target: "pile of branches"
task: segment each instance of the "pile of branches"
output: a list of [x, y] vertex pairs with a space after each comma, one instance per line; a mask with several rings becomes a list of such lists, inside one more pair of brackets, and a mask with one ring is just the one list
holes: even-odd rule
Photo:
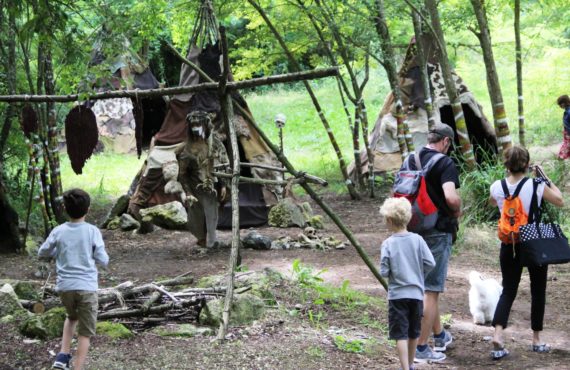
[[[226, 286], [220, 286], [205, 288], [188, 287], [177, 290], [173, 288], [188, 286], [194, 279], [186, 274], [171, 279], [137, 285], [130, 280], [113, 287], [101, 289], [97, 291], [99, 303], [98, 320], [114, 320], [132, 328], [141, 330], [147, 327], [175, 321], [188, 322], [196, 322], [202, 308], [208, 300], [214, 299], [226, 295]], [[23, 306], [37, 313], [61, 305], [53, 286], [45, 286], [43, 294], [46, 298], [38, 302], [20, 300]], [[239, 289], [241, 293], [250, 287]]]

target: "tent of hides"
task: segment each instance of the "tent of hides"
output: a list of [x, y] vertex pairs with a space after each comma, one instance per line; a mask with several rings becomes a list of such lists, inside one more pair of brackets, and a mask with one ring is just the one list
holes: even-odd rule
[[[426, 99], [422, 82], [419, 59], [414, 38], [408, 47], [403, 63], [399, 72], [399, 82], [404, 110], [406, 114], [405, 121], [408, 125], [409, 131], [412, 136], [414, 146], [417, 150], [427, 144], [428, 120], [425, 103]], [[370, 146], [374, 152], [374, 173], [382, 173], [396, 170], [400, 168], [402, 160], [397, 138], [397, 121], [394, 115], [396, 111], [393, 93], [391, 91], [386, 98], [374, 127], [369, 137]], [[496, 153], [497, 148], [496, 132], [483, 113], [482, 108], [464, 82], [456, 73], [452, 72], [460, 98], [465, 116], [466, 123], [471, 142], [478, 162], [487, 157], [483, 153]], [[433, 98], [433, 110], [435, 122], [443, 122], [456, 130], [454, 118], [450, 101], [447, 95], [440, 65], [438, 61], [437, 48], [432, 38], [424, 36], [421, 40], [426, 55], [431, 94]], [[360, 153], [362, 168], [362, 174], [368, 174], [368, 158], [365, 150]], [[350, 176], [356, 178], [356, 171], [354, 161], [349, 168]], [[459, 151], [458, 135], [456, 135], [455, 150]]]
[[[96, 119], [100, 142], [105, 150], [120, 153], [127, 153], [136, 151], [140, 157], [142, 148], [148, 148], [152, 136], [159, 130], [166, 113], [166, 103], [162, 97], [151, 97], [138, 99], [118, 98], [93, 101], [90, 105]], [[145, 90], [158, 88], [159, 84], [149, 67], [131, 47], [130, 43], [124, 35], [116, 35], [104, 27], [99, 34], [94, 44], [89, 65], [89, 87], [101, 91], [116, 90], [124, 88]], [[120, 49], [120, 53], [113, 52]]]
[[[188, 137], [189, 125], [187, 117], [199, 112], [207, 113], [211, 120], [213, 135], [223, 143], [224, 151], [229, 152], [229, 142], [221, 115], [221, 107], [217, 91], [202, 91], [194, 93], [182, 94], [171, 97], [166, 115], [160, 129], [154, 136], [148, 156], [143, 167], [133, 182], [130, 191], [129, 213], [138, 218], [140, 209], [179, 200], [179, 195], [164, 190], [169, 176], [164, 171], [169, 163], [175, 162]], [[242, 182], [239, 186], [240, 227], [260, 226], [267, 223], [269, 206], [277, 203], [283, 191], [282, 187], [277, 185], [262, 185]], [[238, 137], [240, 161], [277, 167], [281, 167], [280, 163], [253, 127], [234, 109], [234, 122]], [[222, 52], [217, 37], [202, 39], [196, 31], [191, 38], [186, 58], [196, 65], [214, 81], [218, 81], [221, 75]], [[181, 69], [179, 86], [192, 86], [207, 81], [193, 68], [183, 62]], [[242, 166], [241, 171], [242, 176], [276, 180], [283, 180], [282, 173], [260, 168]], [[219, 213], [218, 228], [231, 228], [231, 204], [227, 201]], [[249, 111], [245, 101], [238, 91], [233, 91], [232, 96], [234, 103]], [[230, 163], [218, 163], [219, 170]]]

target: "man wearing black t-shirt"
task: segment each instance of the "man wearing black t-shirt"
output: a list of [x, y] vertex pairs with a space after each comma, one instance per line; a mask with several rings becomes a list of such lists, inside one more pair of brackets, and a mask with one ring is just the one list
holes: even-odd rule
[[[436, 362], [444, 360], [446, 356], [442, 353], [453, 340], [451, 334], [443, 329], [440, 319], [439, 304], [439, 294], [443, 292], [452, 245], [453, 237], [458, 228], [458, 218], [461, 212], [461, 200], [457, 191], [460, 185], [458, 171], [454, 163], [449, 157], [445, 156], [434, 165], [426, 175], [427, 191], [433, 203], [438, 209], [438, 220], [435, 228], [421, 234], [429, 247], [436, 262], [436, 267], [425, 277], [424, 311], [419, 339], [415, 357], [416, 362]], [[422, 168], [437, 153], [446, 154], [454, 141], [454, 133], [451, 127], [439, 122], [428, 134], [428, 144], [418, 152]], [[433, 331], [434, 337], [434, 352], [428, 345], [428, 337]], [[415, 160], [409, 161], [411, 169], [415, 169]]]

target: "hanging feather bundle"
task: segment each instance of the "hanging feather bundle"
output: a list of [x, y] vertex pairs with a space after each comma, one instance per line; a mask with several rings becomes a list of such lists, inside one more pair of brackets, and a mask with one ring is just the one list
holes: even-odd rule
[[36, 112], [30, 104], [26, 104], [22, 110], [21, 123], [21, 127], [23, 131], [25, 136], [30, 139], [32, 134], [37, 132], [39, 126], [38, 121], [38, 117]]
[[95, 116], [92, 110], [84, 106], [76, 106], [68, 114], [65, 121], [65, 133], [67, 150], [73, 171], [77, 174], [82, 174], [82, 169], [86, 162], [92, 155], [98, 141], [98, 130]]

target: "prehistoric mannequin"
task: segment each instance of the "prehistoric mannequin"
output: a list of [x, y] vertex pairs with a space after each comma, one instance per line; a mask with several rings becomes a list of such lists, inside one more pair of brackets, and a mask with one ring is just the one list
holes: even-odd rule
[[225, 198], [226, 192], [225, 185], [212, 175], [216, 164], [228, 163], [226, 149], [213, 128], [211, 117], [208, 113], [200, 111], [193, 111], [186, 118], [188, 130], [187, 139], [185, 145], [177, 151], [177, 157], [179, 168], [178, 179], [186, 195], [186, 206], [188, 214], [188, 227], [190, 231], [198, 240], [198, 246], [213, 247], [216, 243], [216, 229], [218, 221], [218, 212], [219, 202]]

